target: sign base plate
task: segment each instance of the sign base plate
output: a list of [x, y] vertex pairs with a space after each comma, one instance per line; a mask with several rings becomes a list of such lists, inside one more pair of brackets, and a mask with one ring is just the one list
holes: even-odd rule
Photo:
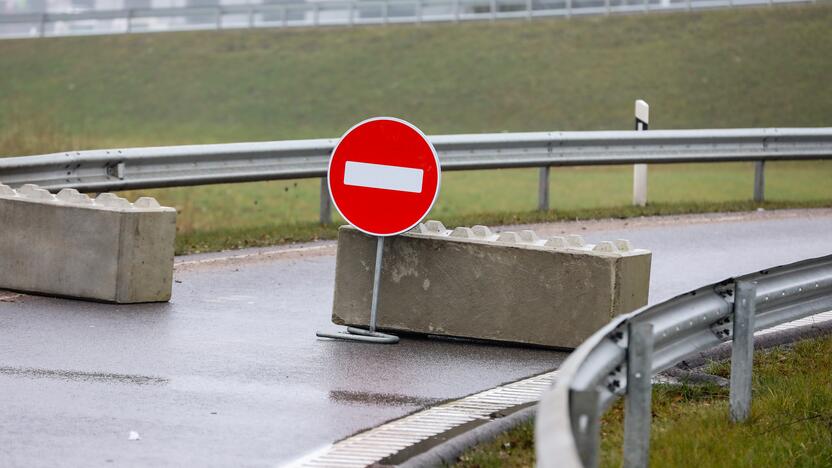
[[348, 327], [346, 332], [334, 333], [316, 332], [316, 336], [323, 338], [327, 338], [356, 341], [377, 343], [382, 344], [394, 344], [399, 342], [399, 337], [379, 332], [370, 332], [372, 331], [352, 327]]

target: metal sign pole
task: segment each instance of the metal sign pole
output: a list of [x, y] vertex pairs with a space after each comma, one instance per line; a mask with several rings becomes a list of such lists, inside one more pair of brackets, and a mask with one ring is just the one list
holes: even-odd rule
[[378, 299], [382, 265], [384, 240], [384, 236], [377, 236], [377, 244], [374, 273], [369, 328], [369, 330], [353, 327], [347, 327], [347, 332], [335, 333], [315, 332], [318, 337], [357, 341], [386, 344], [393, 344], [398, 342], [399, 338], [396, 336], [376, 331]]
[[377, 238], [376, 260], [375, 261], [373, 285], [371, 305], [371, 314], [369, 328], [370, 333], [375, 333], [377, 316], [378, 295], [382, 263], [384, 239], [383, 235]]

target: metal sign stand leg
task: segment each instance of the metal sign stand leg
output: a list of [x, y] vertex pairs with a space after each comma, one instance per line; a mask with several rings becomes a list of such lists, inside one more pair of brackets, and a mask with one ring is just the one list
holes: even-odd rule
[[348, 327], [346, 333], [334, 333], [316, 332], [317, 337], [357, 341], [386, 344], [394, 344], [400, 340], [397, 336], [387, 334], [376, 331], [376, 324], [378, 300], [383, 253], [384, 237], [378, 235], [373, 283], [371, 309], [369, 330], [353, 327]]

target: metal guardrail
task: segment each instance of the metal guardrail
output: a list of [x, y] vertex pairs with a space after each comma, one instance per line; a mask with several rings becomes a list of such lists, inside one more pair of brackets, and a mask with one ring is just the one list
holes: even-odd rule
[[99, 10], [68, 12], [13, 13], [0, 15], [0, 38], [109, 34], [145, 32], [272, 27], [302, 27], [336, 25], [352, 26], [357, 25], [511, 19], [531, 19], [541, 17], [568, 17], [582, 15], [601, 15], [706, 9], [745, 6], [814, 2], [814, 0], [329, 0], [304, 2], [288, 2], [276, 4], [220, 4], [213, 6], [193, 6]]
[[597, 467], [600, 447], [600, 416], [619, 396], [625, 396], [624, 466], [646, 466], [649, 454], [651, 389], [651, 376], [698, 352], [733, 339], [730, 399], [730, 412], [732, 420], [741, 421], [747, 417], [751, 400], [751, 376], [753, 353], [753, 332], [804, 317], [832, 310], [832, 255], [762, 271], [703, 287], [660, 304], [643, 308], [630, 314], [618, 317], [593, 335], [574, 351], [559, 369], [555, 385], [542, 398], [537, 415], [536, 442], [538, 466], [543, 468], [562, 467]]
[[[832, 159], [832, 128], [765, 128], [751, 129], [616, 131], [510, 133], [429, 136], [437, 151], [443, 171], [541, 167], [539, 183], [540, 210], [548, 210], [549, 167], [649, 163], [655, 164], [742, 161], [758, 161], [754, 198], [762, 200], [763, 162], [774, 160], [799, 160]], [[328, 159], [338, 139], [287, 141], [115, 149], [68, 152], [36, 156], [0, 158], [0, 182], [13, 186], [31, 183], [53, 191], [69, 188], [90, 192], [288, 179], [325, 177]], [[329, 201], [325, 180], [321, 179], [321, 221], [329, 220]]]

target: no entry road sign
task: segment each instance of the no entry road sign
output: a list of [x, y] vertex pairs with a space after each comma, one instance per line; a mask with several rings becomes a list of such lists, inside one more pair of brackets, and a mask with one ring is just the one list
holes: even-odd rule
[[328, 170], [328, 182], [330, 194], [337, 210], [351, 224], [363, 232], [378, 236], [392, 236], [411, 229], [429, 212], [439, 193], [441, 171], [435, 150], [427, 138], [418, 128], [403, 120], [387, 117], [379, 117], [366, 120], [353, 127], [345, 133], [333, 151]]

